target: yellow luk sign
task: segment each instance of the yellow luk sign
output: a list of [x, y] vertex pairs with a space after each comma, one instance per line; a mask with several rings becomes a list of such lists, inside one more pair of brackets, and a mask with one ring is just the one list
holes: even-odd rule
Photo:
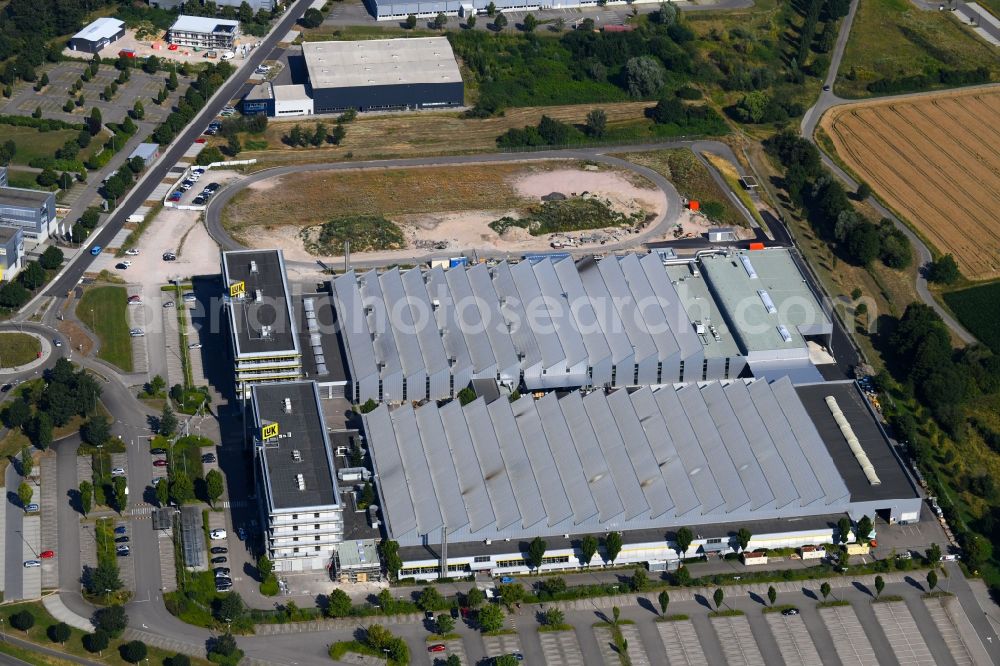
[[265, 441], [278, 437], [279, 433], [279, 424], [277, 423], [267, 424], [261, 427], [261, 436], [263, 441]]
[[229, 286], [229, 293], [230, 297], [236, 297], [241, 296], [245, 294], [245, 281], [240, 281], [233, 284]]

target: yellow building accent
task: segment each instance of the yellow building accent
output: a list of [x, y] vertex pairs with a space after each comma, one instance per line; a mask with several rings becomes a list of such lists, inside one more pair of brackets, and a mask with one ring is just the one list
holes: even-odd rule
[[261, 434], [262, 440], [266, 441], [279, 436], [279, 424], [277, 423], [265, 424], [261, 429]]

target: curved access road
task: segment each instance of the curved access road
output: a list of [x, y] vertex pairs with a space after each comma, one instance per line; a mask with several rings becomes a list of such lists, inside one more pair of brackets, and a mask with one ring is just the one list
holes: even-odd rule
[[[569, 250], [579, 254], [591, 254], [595, 251], [605, 252], [628, 249], [665, 235], [678, 220], [682, 207], [681, 197], [672, 183], [655, 170], [614, 157], [613, 153], [646, 151], [676, 148], [690, 148], [697, 155], [703, 151], [716, 152], [731, 162], [742, 174], [742, 169], [728, 145], [715, 141], [674, 141], [652, 144], [571, 148], [514, 153], [490, 153], [460, 156], [443, 156], [362, 161], [356, 162], [299, 164], [265, 169], [224, 187], [209, 204], [205, 212], [206, 226], [211, 237], [225, 250], [245, 249], [226, 230], [222, 222], [222, 210], [241, 191], [254, 183], [295, 173], [330, 171], [380, 170], [402, 168], [538, 161], [560, 159], [588, 160], [631, 171], [648, 179], [663, 192], [667, 200], [667, 209], [659, 219], [641, 232], [617, 243], [609, 243], [598, 248]], [[454, 256], [455, 252], [439, 251], [407, 256], [407, 261], [422, 262]], [[397, 258], [368, 262], [358, 262], [357, 265], [374, 266], [399, 263]], [[724, 192], [730, 191], [724, 181], [710, 168], [712, 174]], [[487, 252], [478, 256], [505, 258], [511, 253]], [[753, 218], [744, 213], [753, 226]]]
[[[815, 140], [815, 132], [823, 115], [833, 107], [859, 103], [867, 103], [874, 100], [853, 101], [838, 97], [833, 90], [854, 19], [858, 8], [859, 0], [852, 0], [849, 12], [842, 24], [831, 58], [831, 64], [823, 86], [830, 89], [822, 92], [815, 105], [804, 114], [800, 127], [801, 135], [815, 145], [819, 151], [823, 164], [852, 191], [857, 189], [859, 183], [833, 160]], [[931, 250], [916, 233], [872, 195], [867, 201], [879, 215], [892, 221], [895, 227], [905, 235], [916, 249], [918, 268], [915, 286], [917, 294], [921, 301], [934, 309], [949, 329], [966, 344], [973, 344], [979, 341], [966, 329], [935, 299], [928, 286], [924, 268], [934, 259]], [[940, 90], [899, 95], [876, 98], [880, 101], [909, 99], [930, 94], [940, 94]], [[976, 87], [995, 88], [995, 84]]]

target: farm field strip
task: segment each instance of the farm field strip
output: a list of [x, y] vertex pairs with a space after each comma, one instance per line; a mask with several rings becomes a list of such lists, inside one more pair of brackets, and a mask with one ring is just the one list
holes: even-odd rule
[[836, 108], [821, 121], [840, 156], [894, 208], [902, 214], [943, 253], [952, 253], [966, 276], [976, 280], [1000, 277], [1000, 100], [1000, 90], [974, 90], [920, 97], [902, 101], [869, 102]]

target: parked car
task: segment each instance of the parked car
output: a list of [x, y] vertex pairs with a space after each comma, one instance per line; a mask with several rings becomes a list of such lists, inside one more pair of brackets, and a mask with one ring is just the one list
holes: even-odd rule
[[157, 447], [150, 450], [150, 453], [154, 455], [164, 455], [167, 453], [167, 449], [161, 447]]
[[127, 532], [127, 526], [123, 525], [122, 525], [115, 527], [114, 533], [117, 534], [126, 534]]
[[126, 256], [138, 256], [140, 253], [139, 249], [131, 248], [125, 251]]
[[231, 590], [233, 586], [232, 581], [228, 579], [216, 579], [216, 588], [217, 592], [225, 592]]
[[227, 562], [227, 557], [223, 556], [217, 556], [219, 557], [212, 558], [211, 561], [212, 564], [223, 564]]
[[201, 349], [203, 345], [201, 344], [203, 343], [195, 342], [189, 344], [189, 349]]
[[210, 182], [204, 189], [205, 192], [209, 192], [214, 194], [221, 186], [216, 182]]
[[165, 308], [171, 308], [175, 306], [175, 303], [172, 301], [167, 301], [163, 303], [162, 307]]
[[52, 550], [45, 550], [40, 553], [39, 556], [42, 559], [50, 559], [55, 556], [55, 552]]
[[210, 453], [202, 456], [202, 462], [205, 463], [211, 463], [216, 462], [216, 457], [214, 454]]
[[141, 303], [142, 298], [141, 295], [136, 294], [128, 297], [127, 302], [131, 304], [132, 303]]
[[175, 261], [177, 257], [175, 253], [168, 251], [163, 253], [162, 258], [165, 261]]
[[128, 543], [130, 539], [128, 536], [120, 536], [115, 538], [115, 542], [118, 543]]
[[217, 578], [218, 577], [229, 577], [230, 569], [225, 567], [217, 567], [213, 570]]
[[24, 507], [24, 511], [29, 513], [34, 512], [39, 512], [40, 508], [39, 504], [35, 503], [29, 503]]
[[[201, 166], [196, 166], [191, 169], [192, 173], [200, 175], [204, 174], [206, 172], [206, 168]], [[218, 128], [222, 126], [216, 121], [212, 121], [209, 125], [210, 127], [214, 127]]]
[[180, 191], [185, 191], [185, 192], [190, 189], [193, 185], [193, 183], [184, 183], [179, 186]]
[[183, 294], [183, 301], [186, 302], [192, 302], [196, 301], [196, 295], [192, 292], [187, 292]]
[[227, 538], [227, 533], [225, 529], [215, 529], [210, 532], [210, 538], [213, 540], [222, 540]]
[[167, 460], [162, 459], [158, 459], [153, 461], [153, 465], [157, 467], [167, 467], [169, 464]]
[[431, 653], [438, 653], [446, 651], [447, 647], [443, 644], [439, 643], [437, 644], [432, 644], [427, 647], [427, 651]]
[[229, 550], [225, 547], [216, 546], [211, 548], [210, 551], [213, 554], [226, 554]]
[[116, 553], [120, 556], [127, 556], [130, 552], [130, 547], [124, 544], [116, 547]]
[[130, 260], [125, 260], [119, 263], [123, 264], [126, 268], [127, 268], [131, 266], [132, 265], [132, 261]]
[[116, 467], [111, 470], [111, 475], [114, 476], [125, 476], [126, 472], [124, 468], [120, 467]]
[[133, 329], [131, 330], [130, 331], [130, 336], [133, 337], [144, 337], [144, 331], [141, 329]]
[[170, 195], [169, 200], [170, 201], [175, 202], [179, 201], [182, 197], [183, 193], [180, 191], [175, 191]]
[[120, 262], [115, 265], [116, 270], [126, 270], [130, 266], [124, 262]]
[[93, 247], [92, 247], [90, 251], [91, 255], [96, 256], [100, 254], [102, 250], [102, 246], [97, 245]]
[[204, 195], [200, 194], [193, 199], [192, 203], [195, 205], [204, 205], [207, 201], [207, 200]]
[[796, 608], [793, 607], [782, 610], [782, 615], [787, 616], [793, 616], [798, 615], [800, 611]]
[[39, 567], [41, 566], [41, 560], [28, 560], [23, 563], [24, 568], [28, 568]]
[[1, 386], [0, 387], [0, 392], [8, 392], [14, 386], [10, 383], [6, 383]]

